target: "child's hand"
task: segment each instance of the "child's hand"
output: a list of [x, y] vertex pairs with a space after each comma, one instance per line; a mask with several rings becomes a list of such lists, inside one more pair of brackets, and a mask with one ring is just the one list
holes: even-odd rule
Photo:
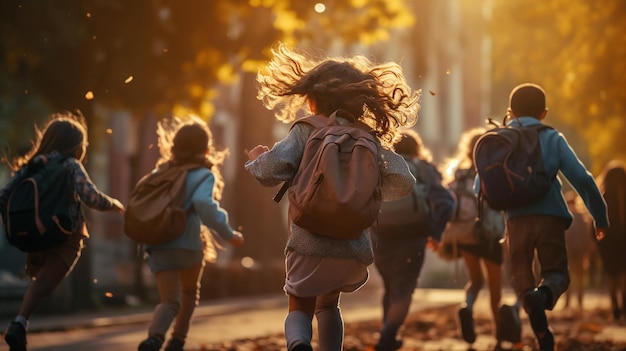
[[436, 252], [438, 251], [441, 244], [439, 241], [431, 237], [429, 237], [426, 246], [428, 248], [432, 250], [430, 251]]
[[606, 235], [606, 228], [596, 228], [595, 233], [595, 237], [596, 241], [599, 241], [604, 239]]
[[261, 154], [270, 150], [269, 149], [267, 146], [263, 145], [258, 145], [248, 152], [248, 156], [249, 160], [254, 160]]
[[125, 206], [118, 200], [117, 199], [113, 199], [114, 208], [112, 210], [117, 212], [121, 214], [123, 214], [125, 210]]
[[234, 246], [241, 246], [244, 242], [244, 238], [241, 232], [237, 231], [235, 231], [233, 232], [233, 236], [229, 241], [229, 243]]

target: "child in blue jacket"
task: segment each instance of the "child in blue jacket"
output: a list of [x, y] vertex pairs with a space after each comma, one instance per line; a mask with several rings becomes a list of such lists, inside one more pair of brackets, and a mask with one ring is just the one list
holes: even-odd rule
[[[554, 351], [554, 337], [548, 326], [545, 310], [552, 310], [558, 299], [568, 288], [570, 280], [565, 242], [565, 231], [571, 224], [573, 217], [567, 206], [562, 190], [561, 180], [557, 177], [548, 193], [541, 199], [527, 206], [505, 211], [508, 248], [511, 260], [512, 272], [511, 283], [529, 317], [530, 323], [542, 351]], [[544, 168], [548, 174], [561, 173], [581, 197], [594, 220], [596, 239], [601, 240], [609, 224], [606, 204], [593, 177], [577, 156], [562, 133], [553, 129], [545, 129], [539, 132], [539, 137]], [[539, 86], [530, 82], [516, 86], [510, 93], [507, 125], [522, 125], [527, 126], [540, 123], [545, 119], [547, 112], [545, 91]], [[540, 273], [541, 279], [537, 286], [532, 266], [535, 250], [541, 267]]]

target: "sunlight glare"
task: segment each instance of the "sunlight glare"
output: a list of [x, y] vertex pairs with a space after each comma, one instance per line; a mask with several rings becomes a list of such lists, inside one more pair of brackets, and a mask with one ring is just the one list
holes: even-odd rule
[[314, 8], [315, 12], [320, 13], [321, 13], [325, 12], [326, 8], [325, 4], [321, 3], [316, 3], [314, 6]]
[[246, 256], [248, 257], [243, 257], [241, 260], [241, 265], [246, 268], [252, 268], [254, 265], [254, 259], [250, 257]]

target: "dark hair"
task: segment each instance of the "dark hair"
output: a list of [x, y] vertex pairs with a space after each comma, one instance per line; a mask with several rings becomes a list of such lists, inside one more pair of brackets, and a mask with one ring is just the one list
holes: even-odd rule
[[605, 167], [599, 178], [601, 178], [599, 182], [607, 205], [609, 215], [609, 219], [611, 223], [610, 230], [612, 232], [623, 232], [626, 228], [626, 217], [623, 212], [623, 207], [626, 202], [626, 194], [623, 190], [626, 186], [626, 164], [619, 160], [611, 160]]
[[375, 64], [363, 56], [328, 58], [317, 60], [291, 50], [281, 43], [271, 51], [274, 56], [265, 69], [260, 71], [257, 76], [258, 88], [257, 98], [269, 109], [273, 109], [278, 120], [285, 122], [292, 122], [297, 118], [297, 114], [306, 104], [307, 99], [313, 101], [319, 114], [328, 116], [337, 110], [346, 110], [356, 119], [370, 126], [375, 132], [377, 137], [384, 147], [391, 148], [399, 136], [397, 128], [415, 125], [419, 108], [420, 91], [413, 91], [406, 81], [401, 66], [393, 62]]
[[42, 131], [35, 125], [36, 136], [32, 144], [32, 148], [24, 156], [18, 157], [12, 162], [11, 168], [15, 170], [24, 165], [37, 156], [51, 153], [55, 151], [62, 155], [74, 157], [77, 153], [87, 141], [87, 127], [84, 117], [80, 111], [72, 112], [64, 112], [52, 114]]
[[519, 85], [512, 90], [509, 100], [509, 106], [516, 117], [529, 116], [537, 118], [546, 110], [546, 99], [544, 90], [538, 85], [531, 83], [525, 83]]
[[411, 129], [405, 129], [400, 132], [401, 137], [400, 137], [399, 141], [394, 144], [394, 150], [397, 154], [413, 157], [417, 157], [423, 160], [428, 162], [432, 162], [432, 155], [429, 149], [425, 147], [421, 138], [417, 132]]
[[181, 127], [176, 133], [173, 140], [172, 150], [172, 154], [175, 161], [180, 164], [190, 163], [199, 160], [197, 159], [203, 160], [208, 149], [209, 141], [209, 135], [202, 124], [188, 124]]
[[218, 151], [214, 148], [212, 134], [206, 122], [198, 117], [194, 116], [190, 116], [184, 119], [177, 117], [161, 120], [157, 125], [158, 145], [160, 153], [160, 157], [156, 164], [157, 168], [167, 164], [183, 164], [198, 163], [210, 168], [215, 178], [214, 195], [216, 199], [220, 199], [224, 184], [220, 169], [228, 153], [227, 149]]

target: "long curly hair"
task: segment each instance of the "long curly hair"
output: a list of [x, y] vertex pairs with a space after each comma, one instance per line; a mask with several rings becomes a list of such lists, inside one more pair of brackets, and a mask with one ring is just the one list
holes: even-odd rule
[[411, 126], [415, 124], [419, 107], [420, 90], [412, 90], [406, 81], [400, 65], [392, 62], [376, 65], [363, 56], [328, 58], [318, 60], [304, 54], [293, 51], [281, 43], [272, 49], [273, 57], [265, 69], [257, 74], [258, 91], [257, 98], [262, 101], [265, 107], [274, 111], [277, 119], [285, 123], [293, 122], [297, 117], [297, 113], [305, 108], [309, 99], [315, 102], [317, 113], [327, 116], [340, 109], [348, 111], [354, 117], [372, 128], [383, 146], [390, 149], [399, 137], [398, 128]]
[[160, 157], [156, 163], [156, 169], [166, 164], [175, 164], [179, 165], [193, 163], [201, 164], [210, 169], [214, 175], [215, 179], [214, 195], [215, 199], [220, 200], [224, 186], [224, 181], [220, 170], [223, 163], [228, 154], [228, 149], [218, 150], [214, 147], [212, 134], [206, 122], [195, 116], [190, 116], [184, 119], [179, 117], [161, 120], [157, 125], [158, 145], [160, 153]]
[[80, 149], [88, 144], [87, 126], [83, 114], [79, 111], [73, 112], [65, 111], [52, 114], [42, 129], [35, 125], [35, 137], [31, 142], [32, 146], [29, 151], [23, 155], [15, 157], [11, 161], [7, 161], [8, 157], [4, 157], [6, 161], [12, 171], [16, 171], [37, 156], [51, 153], [55, 151], [61, 155], [75, 157]]

